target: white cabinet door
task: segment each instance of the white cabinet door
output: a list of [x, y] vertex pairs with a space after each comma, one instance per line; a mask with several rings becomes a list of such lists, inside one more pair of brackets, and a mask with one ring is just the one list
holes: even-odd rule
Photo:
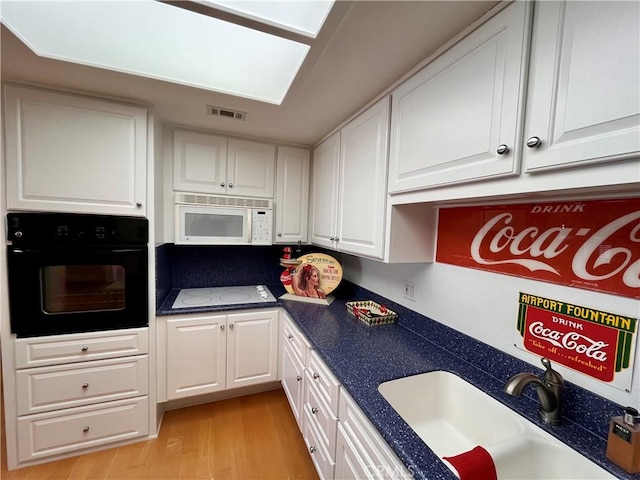
[[312, 243], [329, 248], [335, 248], [336, 226], [337, 210], [338, 206], [339, 184], [338, 169], [340, 157], [340, 133], [336, 132], [314, 149], [313, 155], [311, 201], [312, 218], [310, 224], [311, 230], [310, 234]]
[[389, 192], [394, 193], [499, 176], [519, 174], [518, 150], [519, 146], [518, 137], [526, 61], [526, 48], [529, 25], [528, 21], [531, 2], [515, 2], [452, 47], [396, 89], [393, 93], [390, 151]]
[[339, 423], [338, 428], [336, 454], [335, 478], [342, 480], [355, 480], [367, 478], [371, 478], [376, 467], [367, 460], [363, 460], [360, 456], [357, 448], [349, 437], [345, 432], [343, 426]]
[[351, 122], [341, 130], [340, 167], [339, 178], [340, 182], [337, 245], [339, 251], [382, 259], [384, 252], [386, 192], [389, 125], [389, 98], [385, 97]]
[[524, 147], [523, 152], [527, 172], [615, 160], [637, 156], [640, 149], [640, 3], [631, 1], [617, 2], [569, 2], [536, 2], [525, 132], [525, 141], [530, 139], [533, 146], [540, 139], [540, 146]]
[[166, 343], [167, 375], [167, 400], [186, 397], [223, 390], [226, 385], [226, 315], [212, 315], [186, 318], [168, 318], [166, 322], [167, 326]]
[[273, 198], [275, 177], [276, 153], [275, 145], [260, 143], [252, 141], [230, 138], [228, 142], [227, 175], [227, 195]]
[[282, 365], [282, 385], [289, 402], [292, 411], [300, 429], [302, 430], [302, 420], [304, 374], [304, 366], [296, 355], [293, 349], [289, 343], [285, 343], [283, 348]]
[[182, 191], [221, 194], [226, 193], [227, 164], [227, 138], [223, 136], [187, 131], [175, 130], [173, 135], [174, 149], [174, 190]]
[[275, 178], [275, 145], [233, 138], [207, 133], [176, 129], [173, 134], [174, 152], [174, 166], [173, 187], [175, 191], [269, 198], [273, 198]]
[[278, 312], [271, 310], [229, 315], [227, 321], [227, 388], [231, 388], [273, 381], [277, 380], [278, 368]]
[[5, 124], [7, 187], [7, 205], [9, 209], [140, 215], [146, 214], [147, 111], [143, 108], [84, 97], [30, 88], [8, 85], [5, 89]]
[[307, 242], [310, 160], [310, 153], [307, 149], [279, 146], [277, 156], [277, 186], [275, 210], [275, 233], [274, 243], [286, 243]]

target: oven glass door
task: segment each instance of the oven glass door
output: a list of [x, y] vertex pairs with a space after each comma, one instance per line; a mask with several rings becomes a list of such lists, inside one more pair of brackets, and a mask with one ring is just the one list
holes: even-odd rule
[[249, 209], [238, 208], [203, 207], [179, 205], [176, 208], [176, 223], [177, 227], [176, 238], [176, 244], [245, 245], [250, 243], [251, 217]]
[[147, 284], [147, 247], [109, 249], [80, 247], [72, 248], [21, 248], [10, 246], [8, 251], [9, 287], [12, 331], [19, 336], [34, 336], [140, 327], [148, 325]]

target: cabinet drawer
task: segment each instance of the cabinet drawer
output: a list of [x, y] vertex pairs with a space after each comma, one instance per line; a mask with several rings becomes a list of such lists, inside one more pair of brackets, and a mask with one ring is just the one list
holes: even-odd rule
[[97, 332], [15, 339], [15, 358], [16, 368], [35, 367], [126, 356], [144, 354], [148, 353], [148, 328], [142, 328], [102, 332]]
[[332, 459], [335, 460], [335, 450], [336, 434], [338, 419], [322, 399], [319, 389], [315, 382], [311, 378], [309, 372], [306, 372], [306, 381], [308, 386], [305, 393], [304, 408], [310, 415], [310, 417], [316, 426], [318, 435], [318, 441], [322, 442]]
[[315, 351], [311, 351], [309, 359], [307, 372], [310, 376], [309, 381], [315, 385], [320, 396], [326, 403], [335, 416], [338, 417], [338, 408], [340, 384], [338, 381]]
[[48, 367], [42, 367], [16, 371], [18, 415], [23, 415], [137, 396], [146, 395], [148, 391], [148, 356], [131, 357]]
[[318, 439], [318, 435], [313, 421], [310, 417], [310, 413], [306, 411], [304, 413], [304, 425], [303, 434], [304, 440], [316, 469], [321, 480], [330, 480], [334, 478], [334, 473], [335, 463], [330, 457], [322, 444]]
[[293, 321], [285, 314], [285, 320], [283, 330], [283, 334], [285, 338], [285, 342], [289, 344], [301, 362], [305, 365], [307, 364], [308, 351], [310, 351], [311, 347], [303, 333], [296, 327]]
[[30, 415], [18, 418], [18, 461], [23, 462], [77, 450], [148, 435], [148, 396], [132, 399], [110, 402], [89, 407], [82, 407], [51, 413]]

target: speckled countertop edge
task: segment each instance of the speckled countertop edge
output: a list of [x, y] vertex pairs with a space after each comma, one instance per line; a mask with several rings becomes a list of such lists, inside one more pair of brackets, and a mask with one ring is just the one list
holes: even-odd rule
[[[329, 306], [284, 300], [273, 302], [227, 307], [203, 307], [172, 310], [171, 306], [180, 289], [171, 290], [158, 310], [157, 315], [168, 315], [224, 311], [253, 308], [283, 307], [306, 336], [316, 351], [394, 451], [416, 478], [435, 480], [457, 478], [393, 409], [378, 391], [379, 384], [386, 381], [435, 370], [449, 371], [478, 387], [547, 432], [564, 442], [615, 476], [622, 479], [640, 479], [640, 475], [630, 475], [605, 458], [606, 439], [569, 420], [554, 428], [541, 423], [537, 416], [538, 402], [529, 397], [514, 398], [502, 392], [503, 385], [510, 376], [521, 371], [535, 371], [530, 365], [489, 346], [357, 286], [349, 286], [336, 292], [336, 300]], [[398, 324], [368, 327], [347, 313], [344, 302], [355, 300], [372, 300], [385, 304], [399, 314]], [[286, 292], [281, 285], [267, 285], [276, 298]]]

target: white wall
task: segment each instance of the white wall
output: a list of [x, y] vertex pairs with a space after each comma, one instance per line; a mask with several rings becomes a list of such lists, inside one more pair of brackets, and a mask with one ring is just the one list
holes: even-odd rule
[[[415, 311], [541, 368], [539, 357], [514, 346], [520, 291], [636, 318], [640, 317], [640, 302], [637, 300], [477, 270], [437, 263], [429, 264], [387, 264], [345, 255], [343, 259], [344, 278]], [[615, 402], [640, 408], [640, 351], [634, 360], [632, 392], [628, 393], [554, 363], [554, 367], [568, 380]], [[415, 284], [415, 302], [403, 298], [405, 279]]]

